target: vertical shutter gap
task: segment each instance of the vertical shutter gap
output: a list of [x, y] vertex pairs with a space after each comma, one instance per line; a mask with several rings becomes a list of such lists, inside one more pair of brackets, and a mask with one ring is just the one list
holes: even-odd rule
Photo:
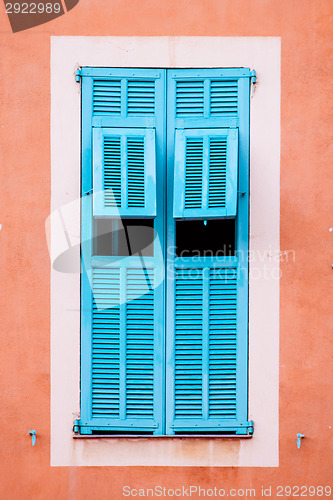
[[128, 115], [153, 115], [155, 112], [155, 81], [137, 80], [128, 80], [127, 93], [127, 111]]
[[186, 116], [190, 117], [195, 116], [203, 116], [204, 112], [204, 82], [195, 80], [196, 81], [176, 81], [176, 116]]

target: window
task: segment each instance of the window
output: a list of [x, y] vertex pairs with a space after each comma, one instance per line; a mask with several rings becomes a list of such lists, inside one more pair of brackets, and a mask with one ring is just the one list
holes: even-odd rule
[[252, 432], [252, 424], [247, 417], [248, 272], [249, 134], [249, 101], [250, 71], [245, 69], [170, 70], [83, 68], [82, 73], [82, 194], [83, 198], [81, 219], [82, 253], [81, 304], [81, 416], [75, 427], [79, 433], [148, 434], [246, 434]]

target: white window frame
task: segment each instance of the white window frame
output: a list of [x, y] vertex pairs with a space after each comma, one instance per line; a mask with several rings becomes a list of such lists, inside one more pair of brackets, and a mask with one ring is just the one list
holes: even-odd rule
[[50, 237], [51, 261], [72, 245], [74, 264], [79, 265], [80, 203], [80, 86], [75, 81], [75, 71], [79, 66], [122, 67], [202, 68], [213, 67], [249, 67], [257, 71], [257, 80], [251, 99], [250, 153], [250, 268], [249, 293], [249, 419], [254, 420], [255, 432], [251, 439], [157, 437], [141, 438], [112, 438], [74, 437], [72, 425], [80, 410], [80, 277], [78, 273], [60, 273], [52, 265], [51, 272], [51, 466], [250, 466], [275, 467], [279, 465], [278, 448], [279, 426], [278, 398], [279, 384], [279, 302], [280, 142], [280, 37], [56, 37], [51, 37], [51, 211], [52, 215], [47, 223], [47, 232]]

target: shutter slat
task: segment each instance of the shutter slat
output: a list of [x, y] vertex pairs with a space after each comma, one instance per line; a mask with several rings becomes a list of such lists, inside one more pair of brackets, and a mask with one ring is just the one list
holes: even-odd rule
[[109, 115], [113, 116], [121, 114], [121, 80], [94, 80], [93, 85], [93, 111], [94, 115]]
[[210, 110], [211, 116], [237, 116], [238, 112], [238, 81], [216, 81], [212, 80], [210, 84]]
[[195, 81], [191, 82], [177, 81], [176, 84], [176, 116], [203, 116], [204, 110], [204, 85], [203, 81]]
[[155, 111], [155, 81], [147, 81], [129, 80], [127, 86], [127, 112], [129, 116], [138, 115], [154, 115]]

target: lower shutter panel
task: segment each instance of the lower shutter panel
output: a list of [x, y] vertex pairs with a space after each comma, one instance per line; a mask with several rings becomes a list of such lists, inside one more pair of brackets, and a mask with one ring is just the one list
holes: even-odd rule
[[174, 370], [174, 401], [172, 429], [174, 433], [214, 433], [218, 432], [247, 433], [241, 428], [247, 423], [239, 422], [237, 408], [237, 285], [238, 268], [237, 264], [226, 267], [215, 265], [198, 267], [182, 265], [175, 268], [175, 307]]
[[80, 422], [83, 427], [87, 425], [90, 431], [131, 432], [144, 432], [153, 433], [159, 425], [156, 415], [156, 402], [159, 396], [156, 386], [158, 378], [155, 373], [155, 358], [156, 354], [154, 268], [124, 267], [94, 267], [92, 281], [93, 294], [92, 335], [92, 388], [91, 422]]

